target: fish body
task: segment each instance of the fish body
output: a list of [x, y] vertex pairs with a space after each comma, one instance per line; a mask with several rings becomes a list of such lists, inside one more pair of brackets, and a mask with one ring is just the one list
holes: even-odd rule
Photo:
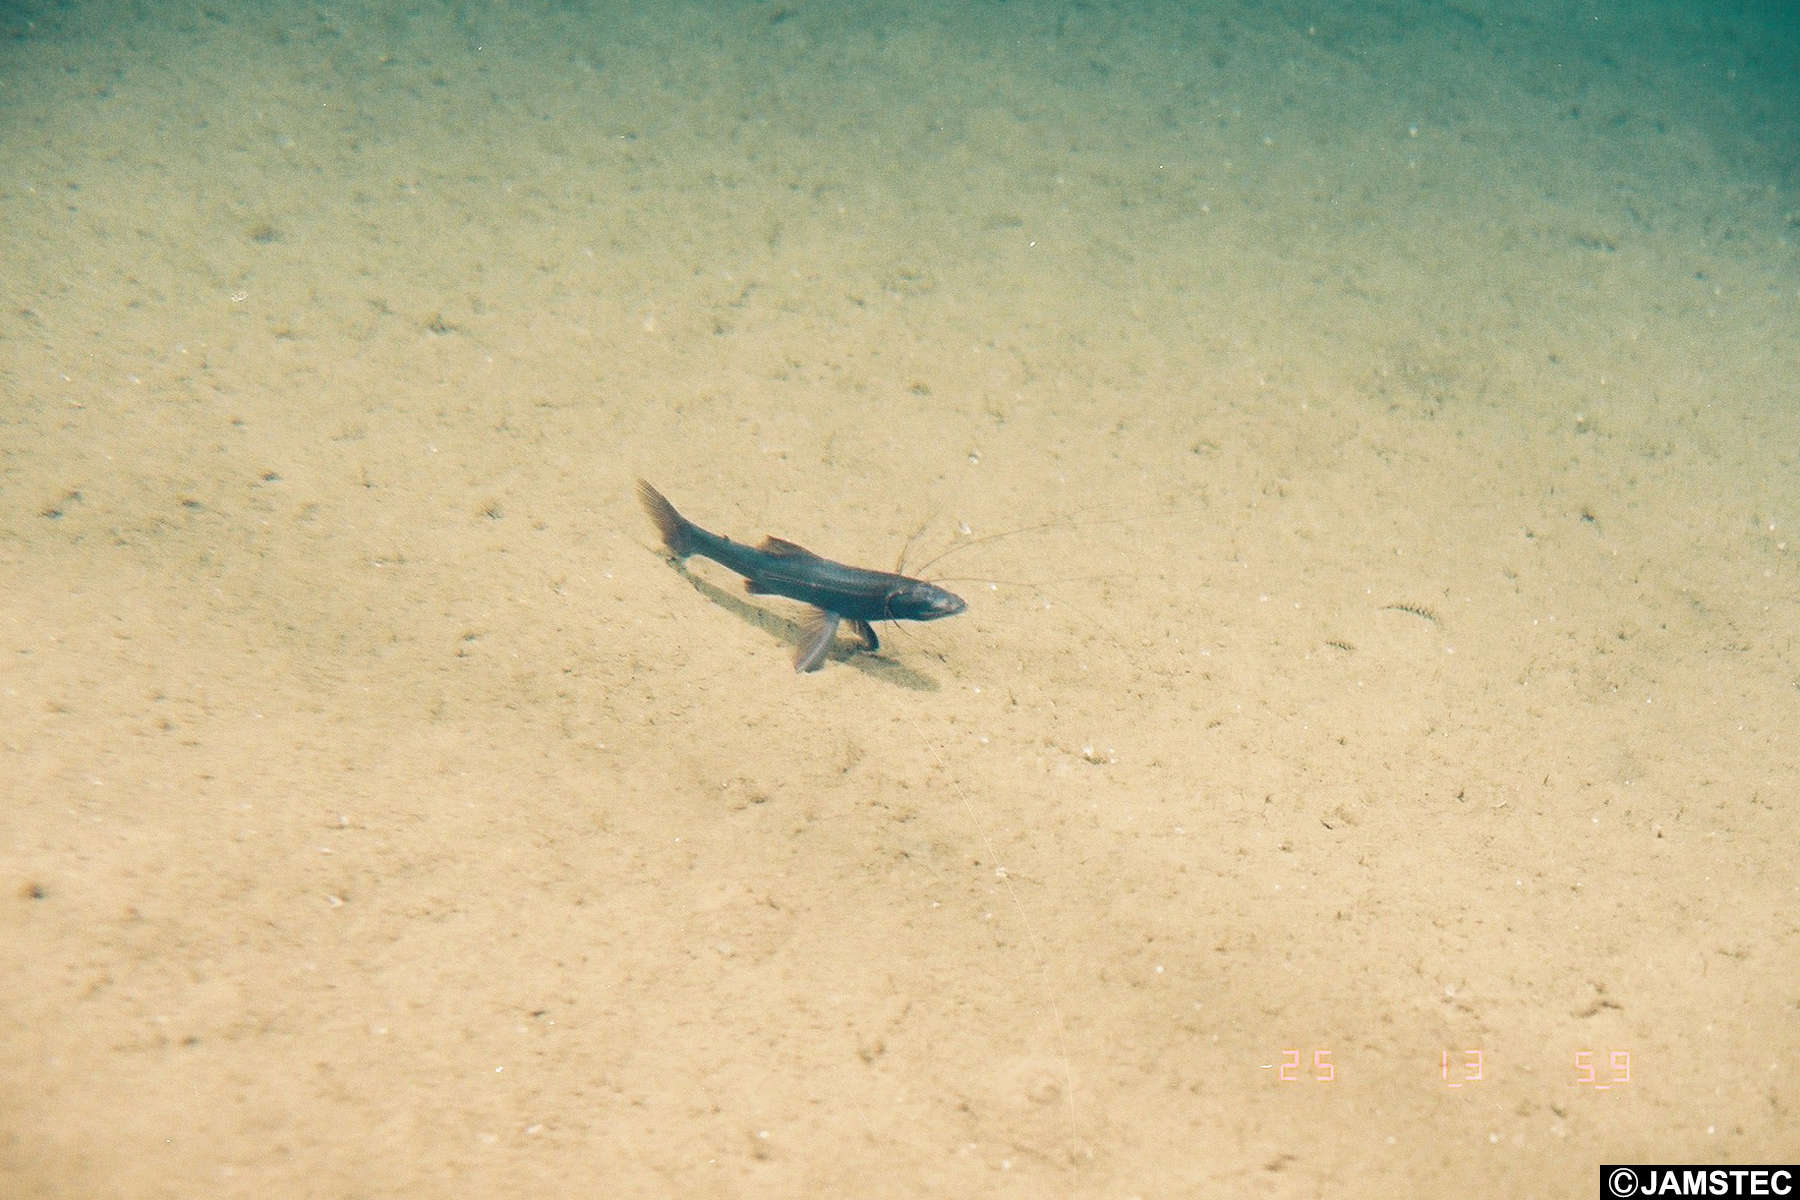
[[895, 573], [854, 567], [821, 557], [792, 542], [769, 536], [755, 548], [706, 530], [683, 517], [663, 495], [644, 480], [637, 481], [637, 496], [661, 535], [665, 548], [679, 562], [694, 554], [709, 558], [745, 578], [748, 593], [781, 595], [810, 605], [816, 612], [795, 660], [796, 671], [811, 672], [822, 666], [840, 622], [848, 621], [867, 650], [877, 650], [880, 643], [871, 623], [881, 620], [934, 620], [964, 612], [966, 605], [962, 598], [932, 583]]

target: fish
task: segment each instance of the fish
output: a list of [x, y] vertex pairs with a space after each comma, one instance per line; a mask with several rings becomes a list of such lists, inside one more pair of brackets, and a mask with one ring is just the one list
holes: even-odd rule
[[816, 672], [823, 665], [841, 623], [847, 623], [868, 652], [880, 649], [874, 621], [932, 621], [964, 613], [967, 603], [954, 593], [926, 581], [891, 572], [854, 567], [822, 557], [791, 541], [771, 536], [754, 548], [706, 530], [683, 517], [657, 489], [640, 478], [636, 485], [637, 496], [661, 536], [664, 547], [679, 566], [693, 554], [712, 560], [745, 578], [747, 593], [780, 595], [811, 606], [813, 611], [794, 662], [796, 673]]

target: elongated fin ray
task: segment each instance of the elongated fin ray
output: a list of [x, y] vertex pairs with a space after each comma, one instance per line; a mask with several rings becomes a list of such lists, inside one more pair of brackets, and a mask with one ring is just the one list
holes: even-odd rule
[[814, 608], [805, 628], [803, 640], [795, 659], [795, 671], [801, 673], [817, 671], [824, 663], [840, 622], [839, 615]]

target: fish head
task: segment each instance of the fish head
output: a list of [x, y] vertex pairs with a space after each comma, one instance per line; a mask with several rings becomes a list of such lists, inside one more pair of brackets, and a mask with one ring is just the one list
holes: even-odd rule
[[926, 621], [957, 615], [966, 609], [966, 603], [962, 598], [936, 585], [916, 580], [907, 579], [890, 591], [886, 600], [886, 619]]

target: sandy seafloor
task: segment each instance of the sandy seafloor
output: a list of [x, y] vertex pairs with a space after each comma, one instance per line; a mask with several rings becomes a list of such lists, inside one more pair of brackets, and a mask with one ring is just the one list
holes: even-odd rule
[[[8, 1196], [1586, 1196], [1601, 1161], [1763, 1161], [1800, 1155], [1800, 65], [1779, 5], [1571, 4], [438, 4], [9, 4], [0, 19], [0, 1192]], [[674, 572], [631, 493], [641, 473], [707, 527], [887, 568], [900, 553], [970, 598], [969, 611], [795, 676], [801, 614], [701, 560]]]

